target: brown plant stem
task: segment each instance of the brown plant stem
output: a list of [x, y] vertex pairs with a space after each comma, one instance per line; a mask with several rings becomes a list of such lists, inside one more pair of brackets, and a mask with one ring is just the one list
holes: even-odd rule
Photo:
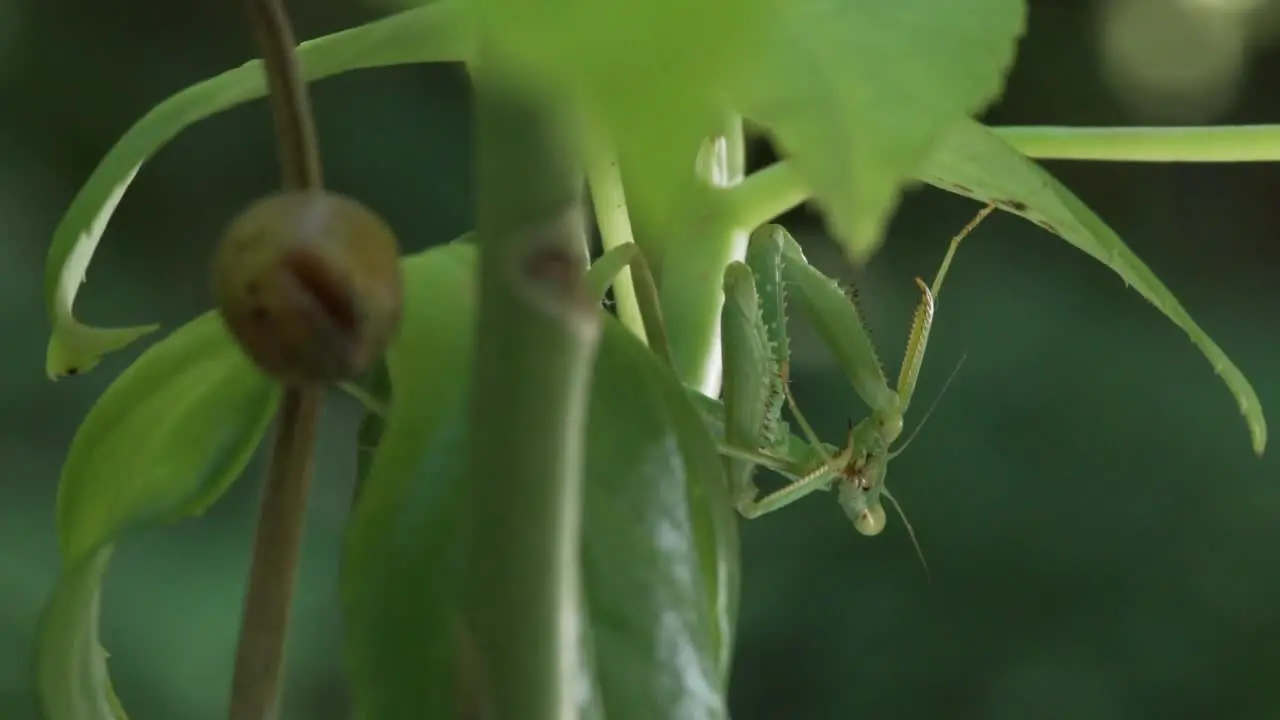
[[297, 566], [301, 548], [317, 421], [323, 396], [316, 388], [290, 389], [284, 396], [277, 435], [260, 512], [248, 588], [245, 596], [239, 642], [236, 657], [229, 716], [233, 720], [266, 720], [276, 716]]
[[252, 33], [263, 59], [269, 92], [268, 97], [276, 130], [277, 146], [284, 188], [289, 189], [321, 189], [323, 182], [318, 146], [307, 86], [302, 79], [295, 52], [296, 40], [282, 0], [248, 0]]
[[[318, 386], [286, 387], [260, 511], [249, 582], [244, 601], [229, 710], [230, 720], [269, 720], [277, 716], [284, 659], [296, 575], [303, 534], [317, 427], [323, 400], [323, 388]], [[281, 0], [249, 0], [250, 25], [264, 63], [276, 133], [284, 189], [322, 189], [322, 172], [308, 94], [296, 62], [294, 32]]]

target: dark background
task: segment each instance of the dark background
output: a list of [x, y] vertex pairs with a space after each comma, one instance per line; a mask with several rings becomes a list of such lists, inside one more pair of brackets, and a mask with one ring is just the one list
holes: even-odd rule
[[[943, 297], [910, 428], [964, 353], [968, 358], [917, 444], [892, 466], [890, 484], [909, 513], [935, 575], [930, 586], [897, 517], [878, 539], [859, 537], [825, 495], [744, 525], [745, 587], [732, 699], [735, 718], [1280, 718], [1280, 562], [1280, 465], [1251, 455], [1246, 429], [1226, 389], [1184, 335], [1108, 270], [1029, 222], [997, 215], [965, 242]], [[243, 62], [252, 52], [236, 3], [145, 0], [0, 0], [0, 572], [0, 720], [35, 718], [29, 667], [34, 624], [56, 574], [53, 506], [59, 466], [78, 422], [101, 391], [142, 347], [114, 355], [86, 377], [51, 384], [44, 377], [43, 260], [53, 229], [73, 195], [111, 144], [150, 107], [186, 85]], [[987, 119], [1008, 124], [1188, 124], [1280, 121], [1280, 7], [1269, 0], [1033, 1], [1029, 30], [1006, 97]], [[1280, 171], [1275, 165], [1183, 166], [1057, 163], [1050, 167], [1124, 236], [1251, 379], [1274, 421], [1280, 402], [1276, 224]], [[220, 718], [227, 690], [261, 467], [259, 463], [206, 517], [125, 541], [113, 561], [105, 592], [104, 641], [123, 704], [137, 718]], [[205, 263], [224, 220], [278, 181], [265, 105], [256, 101], [187, 130], [143, 169], [109, 228], [76, 309], [89, 322], [108, 326], [160, 321], [170, 330], [209, 306]], [[321, 82], [313, 90], [330, 185], [364, 199], [390, 219], [409, 251], [447, 240], [470, 227], [466, 81], [458, 69], [422, 66], [354, 73]], [[339, 537], [351, 491], [356, 407], [337, 398], [327, 414], [291, 650], [286, 718], [345, 718], [336, 587]], [[912, 275], [931, 276], [949, 238], [977, 206], [932, 189], [910, 194], [885, 249], [864, 273], [846, 272], [811, 214], [796, 212], [787, 220], [823, 269], [856, 281], [885, 361], [895, 372], [915, 296]], [[795, 380], [800, 400], [823, 436], [834, 437], [861, 406], [811, 335], [800, 334]], [[387, 11], [348, 0], [292, 2], [301, 38], [333, 31]]]

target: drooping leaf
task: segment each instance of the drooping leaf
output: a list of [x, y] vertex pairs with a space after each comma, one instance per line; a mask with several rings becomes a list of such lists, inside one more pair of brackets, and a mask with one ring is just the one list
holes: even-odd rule
[[110, 683], [106, 666], [107, 653], [98, 643], [101, 584], [111, 552], [111, 546], [107, 546], [65, 568], [44, 611], [36, 633], [37, 652], [35, 670], [38, 693], [44, 720], [128, 720]]
[[[45, 264], [45, 303], [53, 327], [46, 355], [46, 374], [52, 379], [87, 371], [97, 365], [103, 355], [119, 349], [156, 329], [156, 325], [106, 329], [83, 325], [73, 315], [73, 305], [89, 264], [116, 206], [143, 163], [181, 131], [200, 120], [266, 94], [265, 79], [260, 61], [254, 61], [185, 89], [153, 108], [116, 143], [85, 183], [58, 224]], [[471, 43], [470, 10], [464, 0], [442, 0], [378, 21], [301, 44], [297, 52], [305, 79], [314, 80], [357, 69], [413, 63], [463, 60], [469, 55]]]
[[747, 116], [766, 127], [806, 178], [834, 231], [854, 259], [862, 262], [880, 246], [883, 230], [897, 204], [902, 185], [911, 179], [942, 133], [955, 122], [978, 112], [1000, 95], [1025, 23], [1025, 0], [975, 0], [959, 3], [940, 3], [933, 0], [798, 0], [774, 6], [766, 39], [752, 51], [752, 65], [734, 96]]
[[942, 138], [921, 171], [920, 178], [942, 189], [985, 202], [995, 202], [1004, 210], [1022, 216], [1059, 236], [1108, 267], [1189, 335], [1230, 389], [1249, 428], [1253, 449], [1259, 456], [1264, 452], [1267, 439], [1266, 421], [1258, 397], [1245, 376], [1184, 309], [1173, 294], [1105, 222], [1053, 176], [981, 124], [968, 120], [954, 124]]
[[200, 513], [219, 497], [241, 473], [266, 430], [279, 397], [278, 387], [245, 359], [214, 312], [209, 312], [186, 324], [141, 355], [103, 394], [78, 428], [62, 470], [58, 494], [57, 523], [63, 571], [40, 623], [36, 663], [40, 701], [48, 720], [116, 720], [123, 718], [107, 677], [106, 654], [98, 644], [97, 625], [100, 584], [113, 543], [130, 531]]
[[234, 343], [216, 313], [209, 310], [142, 354], [104, 393], [80, 425], [63, 466], [58, 495], [58, 527], [62, 557], [74, 562], [134, 525], [170, 521], [203, 511], [214, 498], [219, 497], [245, 464], [273, 415], [279, 394], [278, 386], [255, 368]]
[[[709, 433], [672, 374], [621, 325], [609, 320], [601, 344], [590, 409], [584, 528], [584, 584], [590, 616], [589, 637], [595, 668], [584, 668], [584, 687], [597, 686], [609, 718], [724, 717], [724, 689], [737, 588], [736, 531], [719, 462]], [[401, 336], [388, 353], [392, 398], [388, 418], [349, 528], [343, 578], [348, 660], [358, 709], [368, 717], [438, 717], [466, 701], [458, 697], [456, 608], [457, 565], [453, 542], [466, 445], [464, 405], [470, 370], [474, 247], [456, 243], [407, 259], [405, 319]]]

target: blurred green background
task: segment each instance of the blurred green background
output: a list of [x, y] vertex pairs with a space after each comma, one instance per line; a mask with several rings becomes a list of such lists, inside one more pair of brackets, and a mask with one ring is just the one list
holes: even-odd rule
[[[912, 426], [963, 354], [968, 358], [913, 449], [893, 464], [890, 484], [912, 519], [934, 574], [930, 585], [898, 520], [875, 540], [859, 537], [825, 495], [743, 526], [745, 586], [732, 698], [734, 718], [1262, 718], [1280, 718], [1280, 550], [1280, 464], [1254, 458], [1232, 398], [1185, 336], [1107, 270], [1037, 226], [997, 215], [966, 241], [942, 298]], [[33, 626], [56, 572], [53, 508], [59, 465], [81, 416], [140, 347], [111, 357], [94, 373], [52, 385], [42, 374], [47, 327], [41, 300], [43, 255], [60, 214], [113, 141], [151, 106], [186, 85], [243, 62], [252, 53], [238, 5], [224, 2], [0, 0], [0, 549], [0, 720], [35, 718], [29, 667]], [[1031, 3], [1030, 26], [1006, 99], [987, 118], [1000, 124], [1123, 124], [1280, 122], [1280, 4], [1271, 0], [1046, 0]], [[1250, 377], [1274, 419], [1280, 415], [1279, 167], [1056, 164], [1050, 167], [1118, 230]], [[205, 518], [133, 538], [119, 548], [106, 586], [103, 631], [119, 693], [135, 718], [215, 718], [223, 713], [261, 471], [261, 463]], [[143, 169], [110, 227], [77, 307], [82, 318], [105, 326], [160, 321], [170, 330], [209, 306], [205, 263], [224, 220], [277, 182], [268, 115], [260, 102], [212, 118], [182, 135]], [[410, 251], [449, 239], [470, 227], [467, 84], [458, 68], [417, 67], [346, 74], [313, 87], [329, 183], [384, 212]], [[338, 397], [327, 412], [293, 638], [285, 718], [345, 718], [336, 581], [340, 532], [351, 493], [356, 407]], [[847, 271], [812, 213], [798, 211], [785, 219], [826, 271], [856, 282], [885, 362], [896, 371], [915, 294], [913, 275], [931, 276], [950, 236], [977, 206], [927, 189], [909, 194], [884, 252], [863, 272]], [[833, 438], [862, 407], [811, 334], [800, 332], [794, 384], [820, 434]], [[300, 37], [314, 37], [387, 12], [352, 0], [291, 2]], [[756, 144], [755, 162], [768, 161], [768, 147]]]

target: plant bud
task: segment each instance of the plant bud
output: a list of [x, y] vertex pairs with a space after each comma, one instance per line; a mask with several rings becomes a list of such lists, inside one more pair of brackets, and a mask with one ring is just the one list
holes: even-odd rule
[[402, 313], [402, 288], [398, 244], [392, 230], [377, 214], [351, 198], [319, 190], [279, 192], [256, 201], [234, 219], [221, 237], [212, 266], [215, 301], [229, 330], [245, 352], [264, 372], [287, 384], [326, 383], [353, 379], [364, 373], [389, 345], [398, 331]]

